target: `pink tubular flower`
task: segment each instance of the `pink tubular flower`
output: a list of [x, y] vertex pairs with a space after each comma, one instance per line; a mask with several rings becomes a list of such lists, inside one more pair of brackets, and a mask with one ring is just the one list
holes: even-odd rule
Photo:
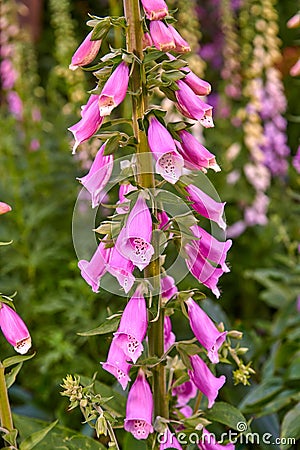
[[174, 51], [178, 52], [179, 53], [185, 53], [191, 51], [190, 45], [185, 41], [179, 33], [172, 25], [168, 25], [168, 28], [172, 35], [175, 43], [175, 47]]
[[124, 99], [126, 95], [127, 90], [129, 81], [129, 68], [125, 62], [121, 62], [118, 66], [114, 71], [105, 84], [100, 95], [98, 104], [100, 111], [100, 116], [107, 116], [111, 114], [112, 110], [120, 104]]
[[189, 357], [192, 366], [192, 370], [189, 370], [188, 373], [191, 379], [197, 387], [208, 399], [208, 408], [212, 407], [218, 394], [219, 389], [223, 386], [227, 378], [223, 375], [218, 378], [214, 376], [205, 363], [198, 355], [193, 355]]
[[125, 238], [125, 229], [123, 228], [120, 233], [117, 239], [114, 247], [112, 250], [110, 259], [107, 267], [107, 271], [112, 275], [117, 278], [119, 283], [123, 288], [126, 294], [128, 293], [134, 284], [135, 278], [133, 275], [134, 266], [132, 262], [121, 254], [118, 249], [120, 241]]
[[217, 443], [215, 435], [211, 433], [203, 427], [203, 432], [202, 434], [201, 441], [198, 445], [199, 449], [202, 450], [221, 450], [225, 449], [229, 450], [233, 450], [235, 449], [235, 445], [231, 443], [224, 445]]
[[11, 206], [7, 204], [4, 202], [0, 202], [0, 215], [4, 214], [12, 210]]
[[28, 330], [25, 324], [19, 315], [10, 307], [4, 303], [0, 303], [0, 326], [4, 336], [6, 339], [14, 348], [18, 353], [23, 354], [27, 353], [31, 346], [31, 338]]
[[176, 83], [180, 89], [174, 92], [177, 100], [177, 106], [179, 110], [184, 116], [194, 120], [198, 120], [204, 127], [209, 128], [214, 126], [212, 118], [212, 106], [203, 102], [185, 82], [179, 79]]
[[128, 394], [126, 409], [126, 417], [124, 423], [124, 429], [132, 434], [137, 439], [147, 439], [149, 434], [153, 432], [152, 420], [153, 410], [153, 399], [151, 390], [144, 373], [142, 369], [140, 369], [136, 379], [131, 388]]
[[67, 129], [73, 133], [75, 140], [75, 144], [74, 144], [72, 153], [75, 154], [77, 147], [83, 142], [87, 140], [94, 135], [101, 125], [103, 121], [103, 117], [101, 117], [98, 105], [99, 95], [91, 95], [87, 104], [82, 107], [81, 116], [82, 116], [81, 120], [71, 127]]
[[149, 146], [156, 160], [156, 172], [160, 174], [165, 180], [173, 184], [177, 182], [179, 178], [182, 174], [182, 170], [184, 165], [184, 161], [181, 155], [177, 152], [174, 140], [168, 131], [155, 117], [151, 117], [148, 132], [148, 140]]
[[112, 248], [105, 248], [105, 243], [101, 242], [98, 247], [90, 262], [85, 260], [81, 260], [78, 262], [78, 266], [81, 271], [81, 275], [84, 279], [92, 288], [93, 292], [98, 293], [99, 291], [100, 280], [107, 270], [107, 265], [110, 255]]
[[290, 71], [290, 75], [292, 76], [296, 76], [300, 75], [300, 57], [297, 62], [291, 67]]
[[221, 170], [219, 166], [216, 161], [215, 156], [211, 153], [190, 133], [185, 130], [183, 130], [178, 133], [182, 143], [176, 142], [177, 147], [180, 153], [183, 157], [185, 162], [185, 166], [189, 169], [194, 170], [201, 170], [204, 172], [210, 168], [217, 172]]
[[218, 350], [222, 345], [226, 338], [227, 332], [220, 332], [216, 327], [211, 319], [193, 299], [189, 298], [186, 303], [188, 307], [188, 312], [190, 324], [192, 330], [195, 336], [203, 347], [208, 351], [208, 357], [212, 363], [218, 363], [219, 361]]
[[153, 45], [152, 39], [149, 33], [147, 32], [145, 33], [144, 34], [142, 39], [143, 45], [143, 50], [144, 50], [149, 47], [152, 47]]
[[167, 275], [162, 277], [160, 282], [161, 284], [161, 294], [163, 303], [167, 303], [177, 292], [178, 294], [178, 289], [175, 283], [175, 281], [173, 277]]
[[300, 27], [300, 12], [298, 12], [288, 20], [287, 25], [288, 28], [296, 28]]
[[135, 363], [142, 353], [143, 349], [142, 341], [144, 340], [148, 325], [146, 301], [138, 288], [127, 304], [123, 312], [119, 327], [115, 334], [115, 341], [122, 349], [127, 357]]
[[176, 338], [174, 333], [172, 331], [172, 325], [171, 320], [169, 316], [165, 316], [164, 319], [164, 352], [167, 352], [171, 346], [175, 343]]
[[166, 427], [162, 437], [160, 437], [160, 445], [159, 450], [164, 450], [172, 448], [175, 449], [182, 450], [182, 448], [177, 439], [174, 433], [171, 433], [171, 432], [167, 425]]
[[92, 164], [88, 174], [81, 178], [77, 178], [90, 193], [92, 197], [92, 206], [93, 208], [97, 207], [100, 203], [103, 192], [102, 192], [110, 178], [113, 168], [113, 155], [104, 156], [105, 144], [103, 144], [97, 153], [95, 159]]
[[156, 48], [161, 51], [167, 51], [175, 49], [176, 45], [172, 34], [168, 27], [162, 22], [158, 20], [159, 21], [151, 21], [150, 24], [150, 32], [151, 38]]
[[108, 354], [107, 361], [101, 364], [104, 370], [108, 371], [110, 373], [115, 377], [122, 387], [124, 391], [125, 390], [130, 379], [129, 377], [129, 373], [131, 366], [126, 360], [126, 357], [123, 351], [116, 343], [115, 339], [112, 340]]
[[119, 199], [117, 203], [117, 204], [121, 205], [116, 208], [116, 212], [119, 214], [125, 214], [129, 212], [129, 208], [130, 200], [126, 198], [126, 195], [131, 192], [137, 190], [137, 187], [136, 187], [129, 183], [125, 184], [121, 184], [119, 190]]
[[184, 384], [179, 385], [172, 389], [172, 394], [173, 396], [177, 396], [177, 402], [176, 406], [179, 407], [185, 406], [189, 401], [197, 395], [197, 388], [195, 384], [191, 380], [183, 383]]
[[68, 66], [72, 70], [76, 70], [78, 67], [87, 65], [93, 61], [97, 55], [101, 46], [101, 40], [92, 41], [91, 38], [93, 31], [91, 31], [86, 37], [75, 52], [72, 58], [71, 64]]
[[116, 246], [122, 255], [128, 259], [142, 271], [149, 263], [154, 252], [154, 248], [151, 244], [152, 228], [152, 219], [147, 205], [142, 195], [139, 196], [134, 206], [128, 216], [126, 224], [122, 231], [122, 236], [117, 239]]
[[187, 74], [183, 80], [193, 91], [196, 95], [205, 96], [210, 94], [211, 90], [211, 84], [206, 81], [201, 79], [188, 68], [184, 67], [182, 70]]
[[217, 223], [221, 229], [226, 230], [226, 224], [223, 219], [224, 210], [225, 202], [223, 203], [216, 202], [216, 201], [202, 191], [197, 187], [191, 184], [191, 185], [187, 186], [186, 190], [188, 194], [188, 200], [192, 202], [193, 208], [201, 215]]
[[149, 20], [160, 20], [164, 18], [168, 13], [168, 9], [167, 5], [164, 0], [141, 0], [146, 16]]

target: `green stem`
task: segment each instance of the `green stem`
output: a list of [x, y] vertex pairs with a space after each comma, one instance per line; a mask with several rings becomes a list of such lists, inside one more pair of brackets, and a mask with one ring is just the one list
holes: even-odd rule
[[0, 413], [1, 427], [8, 430], [9, 432], [13, 430], [14, 429], [11, 411], [8, 395], [5, 378], [5, 369], [1, 362], [0, 363]]

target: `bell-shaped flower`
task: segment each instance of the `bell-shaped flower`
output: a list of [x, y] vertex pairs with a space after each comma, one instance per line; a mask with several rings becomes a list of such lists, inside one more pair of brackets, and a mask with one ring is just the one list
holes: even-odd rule
[[219, 241], [205, 230], [201, 226], [195, 225], [189, 227], [197, 239], [193, 243], [198, 249], [202, 256], [220, 266], [224, 272], [231, 272], [226, 263], [227, 253], [231, 247], [232, 243], [232, 240], [223, 241]]
[[149, 47], [152, 47], [153, 46], [153, 42], [151, 37], [149, 33], [147, 32], [143, 34], [142, 40], [143, 46], [143, 50], [144, 50]]
[[134, 206], [130, 212], [127, 219], [126, 226], [123, 228], [121, 237], [119, 236], [116, 242], [116, 246], [122, 255], [128, 259], [142, 271], [149, 263], [154, 252], [154, 249], [151, 243], [152, 229], [152, 219], [147, 205], [142, 195], [139, 196]]
[[221, 170], [219, 166], [216, 161], [215, 156], [211, 153], [190, 133], [185, 130], [183, 130], [178, 133], [181, 140], [181, 142], [176, 142], [176, 145], [180, 154], [183, 156], [186, 168], [193, 170], [200, 170], [204, 172], [210, 168], [217, 172]]
[[110, 255], [112, 248], [105, 248], [105, 245], [102, 241], [97, 248], [91, 260], [92, 261], [81, 260], [78, 262], [78, 266], [81, 271], [81, 275], [84, 279], [92, 288], [93, 292], [98, 293], [99, 291], [100, 281], [102, 277], [107, 271], [107, 265]]
[[153, 42], [153, 43], [158, 50], [165, 52], [175, 49], [176, 45], [172, 34], [168, 27], [161, 21], [157, 20], [150, 22], [150, 35]]
[[122, 255], [118, 250], [121, 240], [125, 239], [125, 229], [123, 228], [120, 233], [112, 250], [109, 262], [107, 266], [107, 271], [112, 275], [117, 278], [120, 285], [124, 289], [125, 293], [128, 293], [134, 284], [135, 278], [133, 275], [134, 267], [133, 263], [127, 258]]
[[212, 407], [218, 395], [219, 391], [226, 381], [226, 377], [223, 375], [218, 378], [213, 374], [202, 359], [197, 354], [190, 356], [190, 361], [192, 366], [192, 370], [189, 370], [188, 373], [191, 379], [199, 390], [208, 398], [208, 408]]
[[5, 303], [0, 303], [0, 326], [4, 336], [6, 339], [14, 348], [18, 353], [23, 354], [27, 353], [31, 346], [31, 338], [28, 330], [25, 324], [19, 315], [10, 307]]
[[167, 425], [162, 436], [161, 435], [159, 441], [160, 443], [159, 450], [175, 449], [182, 450], [182, 448], [177, 439], [175, 434], [171, 432], [168, 426]]
[[81, 178], [77, 178], [90, 193], [92, 198], [92, 208], [96, 207], [100, 204], [103, 194], [103, 190], [110, 178], [113, 168], [113, 155], [104, 155], [105, 145], [104, 143], [98, 151], [94, 160], [87, 175]]
[[216, 436], [204, 428], [203, 428], [200, 442], [197, 447], [201, 450], [222, 450], [226, 449], [229, 450], [233, 450], [235, 449], [235, 445], [233, 443], [229, 443], [225, 445], [223, 445], [219, 444], [216, 440]]
[[7, 204], [4, 202], [0, 202], [0, 215], [4, 214], [12, 210], [11, 206]]
[[149, 20], [159, 20], [163, 19], [167, 14], [168, 16], [168, 9], [167, 5], [164, 0], [141, 0], [146, 16]]
[[124, 99], [126, 95], [127, 90], [129, 81], [129, 69], [126, 63], [123, 60], [117, 67], [107, 81], [104, 86], [99, 97], [98, 104], [101, 116], [107, 116], [111, 114], [112, 110], [120, 104]]
[[183, 80], [193, 91], [196, 95], [204, 96], [209, 95], [211, 91], [211, 87], [210, 83], [200, 78], [193, 72], [188, 68], [184, 66], [183, 71], [183, 72], [187, 73], [184, 79]]
[[165, 316], [164, 319], [164, 352], [167, 352], [171, 346], [175, 343], [176, 338], [174, 333], [172, 331], [172, 325], [171, 320], [169, 316]]
[[137, 187], [132, 185], [131, 183], [127, 183], [125, 184], [121, 184], [119, 190], [119, 199], [117, 203], [117, 204], [121, 206], [117, 206], [116, 211], [119, 214], [125, 214], [129, 212], [129, 210], [130, 200], [126, 198], [126, 195], [131, 192], [137, 190]]
[[168, 275], [164, 276], [162, 276], [160, 281], [161, 287], [161, 293], [162, 301], [163, 303], [167, 303], [174, 295], [178, 293], [178, 289], [175, 283], [175, 282], [174, 278]]
[[197, 187], [191, 184], [192, 185], [186, 186], [186, 190], [188, 194], [188, 199], [192, 204], [193, 209], [203, 216], [217, 223], [221, 229], [226, 230], [226, 224], [223, 218], [225, 202], [224, 203], [216, 201]]
[[193, 381], [189, 380], [177, 386], [172, 389], [172, 395], [177, 397], [177, 401], [176, 406], [179, 407], [185, 406], [189, 401], [197, 395], [197, 388]]
[[103, 118], [100, 114], [98, 103], [99, 96], [92, 94], [87, 104], [82, 107], [81, 116], [82, 116], [81, 120], [71, 127], [67, 129], [73, 133], [75, 140], [75, 144], [74, 144], [72, 153], [75, 154], [77, 147], [83, 142], [87, 140], [93, 136], [99, 128], [103, 122]]
[[190, 297], [186, 302], [188, 308], [188, 312], [190, 324], [192, 330], [195, 336], [202, 346], [208, 351], [207, 355], [212, 363], [219, 363], [219, 358], [218, 351], [222, 345], [226, 338], [227, 332], [220, 332], [210, 318], [195, 301]]
[[129, 374], [131, 366], [126, 360], [126, 356], [121, 348], [117, 344], [115, 338], [111, 343], [106, 362], [102, 363], [101, 364], [104, 370], [108, 371], [110, 373], [115, 377], [122, 387], [124, 391], [125, 390], [129, 381], [130, 381]]
[[75, 52], [72, 58], [71, 64], [68, 66], [72, 70], [76, 70], [78, 67], [87, 65], [93, 61], [97, 55], [101, 46], [101, 40], [92, 41], [91, 39], [93, 31], [91, 31], [86, 37]]
[[149, 434], [153, 432], [152, 420], [153, 410], [153, 399], [151, 389], [145, 377], [145, 374], [141, 368], [138, 373], [137, 377], [128, 394], [126, 409], [126, 417], [124, 423], [124, 429], [132, 434], [137, 439], [147, 439]]
[[178, 152], [174, 141], [171, 135], [168, 131], [155, 117], [151, 117], [148, 132], [148, 140], [149, 146], [156, 160], [156, 172], [160, 174], [165, 180], [173, 184], [177, 182], [179, 178], [182, 174], [182, 170], [184, 165], [184, 161], [182, 157]]
[[119, 327], [115, 334], [115, 341], [125, 353], [126, 357], [136, 363], [137, 359], [141, 356], [143, 349], [142, 341], [144, 340], [147, 330], [148, 323], [146, 301], [139, 288], [138, 288], [127, 304], [123, 312]]
[[214, 126], [212, 116], [212, 106], [203, 102], [185, 82], [179, 79], [176, 83], [177, 83], [179, 89], [175, 91], [175, 95], [177, 100], [177, 107], [182, 114], [186, 117], [195, 120], [199, 121], [205, 128], [210, 128]]
[[178, 52], [179, 53], [185, 53], [191, 51], [190, 45], [184, 40], [180, 34], [172, 25], [168, 25], [168, 28], [172, 35], [175, 43], [175, 47], [174, 51]]

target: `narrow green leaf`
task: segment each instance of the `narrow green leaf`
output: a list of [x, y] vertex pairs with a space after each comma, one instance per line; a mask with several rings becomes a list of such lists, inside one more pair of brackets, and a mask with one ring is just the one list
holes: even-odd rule
[[243, 415], [237, 408], [230, 404], [223, 402], [216, 402], [212, 408], [206, 411], [205, 418], [211, 421], [215, 421], [223, 424], [233, 429], [241, 432], [245, 431], [249, 432], [251, 430], [248, 427], [246, 418]]
[[[295, 407], [286, 414], [283, 419], [281, 433], [281, 441], [282, 439], [281, 449], [284, 450], [289, 448], [295, 445], [297, 440], [300, 438], [300, 402]], [[291, 438], [295, 440], [292, 442]]]
[[21, 362], [12, 369], [9, 373], [5, 374], [5, 378], [6, 384], [7, 389], [8, 389], [13, 385], [20, 370], [23, 364], [23, 362]]
[[118, 134], [109, 139], [106, 143], [104, 153], [104, 155], [108, 155], [112, 154], [116, 151], [118, 150], [120, 143], [120, 135]]
[[98, 327], [89, 331], [77, 333], [78, 335], [83, 336], [91, 336], [100, 335], [108, 333], [114, 332], [117, 330], [120, 320], [120, 316], [116, 316], [111, 319], [106, 319], [106, 321], [104, 322]]
[[30, 359], [34, 357], [36, 353], [34, 351], [34, 353], [27, 355], [19, 355], [11, 357], [5, 359], [2, 363], [5, 368], [7, 368], [11, 366]]
[[45, 428], [32, 434], [25, 439], [25, 440], [21, 442], [20, 446], [20, 450], [30, 450], [33, 448], [46, 437], [49, 432], [55, 427], [58, 422], [58, 420], [55, 421]]
[[91, 39], [92, 41], [97, 40], [103, 39], [106, 35], [108, 32], [111, 25], [110, 23], [110, 19], [111, 18], [107, 17], [103, 19], [94, 27], [94, 28]]

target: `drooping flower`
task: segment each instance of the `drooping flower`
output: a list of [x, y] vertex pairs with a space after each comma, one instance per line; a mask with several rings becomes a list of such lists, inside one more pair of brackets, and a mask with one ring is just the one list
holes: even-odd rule
[[220, 332], [214, 324], [210, 318], [202, 309], [191, 297], [186, 302], [188, 308], [188, 312], [190, 324], [192, 330], [195, 336], [203, 347], [208, 351], [207, 355], [212, 363], [218, 363], [219, 359], [218, 350], [222, 345], [226, 338], [227, 332]]
[[175, 434], [171, 432], [168, 426], [166, 426], [166, 427], [162, 437], [161, 435], [159, 440], [160, 444], [159, 450], [164, 450], [173, 448], [174, 449], [182, 450], [182, 448], [177, 439]]
[[133, 273], [134, 267], [133, 263], [127, 258], [120, 253], [118, 249], [120, 245], [120, 241], [125, 237], [125, 231], [124, 227], [121, 231], [111, 252], [111, 256], [109, 262], [107, 266], [107, 271], [112, 275], [117, 278], [119, 283], [123, 288], [126, 294], [128, 293], [134, 284], [135, 278], [132, 273]]
[[100, 114], [98, 103], [99, 96], [92, 94], [89, 99], [88, 103], [82, 107], [81, 116], [82, 116], [81, 120], [71, 127], [67, 129], [73, 133], [75, 140], [75, 144], [74, 144], [72, 153], [75, 154], [77, 147], [83, 142], [87, 140], [94, 135], [101, 125], [103, 121], [103, 118]]
[[124, 423], [124, 429], [132, 434], [137, 439], [147, 439], [149, 434], [153, 432], [152, 420], [153, 410], [153, 399], [151, 390], [144, 373], [142, 369], [140, 369], [136, 379], [131, 388], [128, 394], [126, 409], [126, 417]]
[[117, 204], [121, 205], [116, 208], [116, 212], [119, 214], [125, 214], [129, 212], [129, 208], [130, 200], [126, 198], [126, 195], [131, 192], [137, 190], [137, 187], [132, 185], [131, 183], [127, 183], [125, 184], [121, 184], [119, 190], [119, 199], [117, 203]]
[[119, 327], [115, 335], [115, 343], [121, 347], [128, 359], [132, 360], [135, 363], [142, 353], [143, 349], [142, 341], [144, 340], [148, 325], [146, 301], [139, 288], [137, 289], [127, 304], [123, 312]]
[[23, 354], [27, 353], [31, 346], [31, 338], [28, 330], [25, 324], [19, 315], [10, 307], [4, 303], [0, 303], [0, 326], [4, 336], [6, 339], [14, 348], [18, 353]]
[[197, 395], [197, 388], [193, 381], [189, 380], [177, 386], [172, 389], [172, 394], [173, 396], [177, 396], [177, 401], [176, 406], [179, 407], [185, 406], [189, 401]]
[[124, 99], [126, 95], [127, 90], [129, 81], [129, 69], [126, 63], [123, 60], [117, 67], [107, 81], [104, 86], [99, 97], [98, 105], [100, 110], [100, 116], [107, 116], [111, 114], [112, 110], [120, 104]]
[[11, 206], [7, 204], [4, 202], [0, 202], [0, 215], [4, 214], [12, 210]]
[[79, 67], [84, 66], [90, 63], [94, 60], [98, 53], [101, 46], [101, 40], [92, 41], [91, 38], [93, 31], [91, 31], [77, 49], [74, 54], [72, 58], [71, 64], [69, 66], [70, 70], [75, 70]]
[[177, 107], [184, 116], [189, 118], [195, 120], [199, 121], [204, 127], [209, 128], [214, 127], [212, 116], [212, 106], [203, 102], [185, 82], [179, 79], [176, 83], [177, 83], [179, 89], [175, 91], [175, 95], [177, 100]]
[[176, 338], [174, 333], [172, 331], [172, 325], [171, 320], [169, 316], [165, 316], [164, 319], [164, 352], [167, 352], [171, 346], [175, 343]]
[[211, 87], [210, 83], [200, 78], [193, 72], [187, 67], [184, 67], [182, 70], [186, 73], [187, 73], [184, 79], [183, 80], [193, 91], [196, 95], [204, 96], [209, 95], [211, 91]]
[[203, 427], [202, 437], [201, 435], [201, 441], [198, 445], [199, 450], [221, 450], [225, 449], [229, 450], [233, 450], [235, 449], [235, 445], [231, 443], [225, 444], [227, 445], [222, 445], [217, 442], [216, 439], [215, 435], [211, 433]]
[[161, 277], [161, 282], [160, 280], [161, 286], [161, 294], [163, 303], [167, 303], [177, 292], [178, 294], [178, 289], [175, 283], [175, 282], [174, 278], [168, 275]]
[[155, 46], [158, 50], [166, 52], [175, 49], [176, 45], [172, 34], [168, 27], [161, 21], [157, 20], [150, 22], [150, 27], [149, 25], [151, 38]]
[[296, 14], [289, 19], [287, 23], [287, 27], [293, 29], [291, 28], [296, 28], [300, 27], [300, 12], [297, 12]]
[[213, 199], [197, 187], [191, 184], [192, 185], [186, 186], [186, 190], [188, 194], [188, 200], [192, 202], [192, 207], [201, 215], [217, 223], [221, 229], [226, 230], [226, 224], [223, 219], [224, 209], [225, 203], [218, 202]]
[[113, 155], [104, 155], [105, 145], [104, 143], [98, 151], [89, 171], [88, 174], [81, 178], [77, 178], [90, 193], [92, 197], [92, 208], [99, 206], [103, 192], [103, 190], [110, 178], [113, 168]]
[[193, 369], [188, 371], [190, 378], [201, 392], [208, 398], [208, 408], [212, 407], [218, 395], [219, 391], [226, 381], [226, 377], [223, 375], [219, 377], [214, 376], [203, 360], [197, 354], [190, 356], [190, 361]]
[[149, 20], [160, 20], [164, 18], [168, 13], [168, 9], [167, 5], [164, 0], [141, 0], [146, 16]]
[[126, 360], [126, 356], [123, 351], [116, 343], [115, 339], [113, 339], [112, 343], [111, 343], [106, 362], [102, 363], [101, 364], [104, 370], [108, 371], [110, 373], [115, 377], [122, 387], [124, 391], [125, 390], [130, 379], [129, 377], [129, 373], [131, 366]]
[[215, 156], [211, 153], [190, 133], [185, 130], [183, 130], [178, 133], [182, 143], [176, 142], [177, 147], [180, 153], [184, 159], [185, 165], [188, 169], [195, 170], [201, 170], [205, 172], [210, 168], [217, 172], [221, 170], [219, 166], [216, 161]]
[[105, 248], [105, 244], [101, 241], [98, 247], [91, 260], [92, 261], [81, 260], [78, 262], [78, 266], [81, 271], [81, 275], [84, 279], [92, 288], [93, 292], [98, 293], [99, 291], [100, 280], [107, 270], [107, 264], [109, 260], [110, 255], [112, 248]]
[[116, 246], [122, 255], [128, 259], [142, 271], [149, 263], [154, 252], [154, 249], [151, 243], [152, 229], [152, 219], [147, 205], [142, 195], [139, 196], [134, 206], [130, 212], [127, 219], [126, 226], [123, 228], [121, 237], [119, 236], [116, 242]]
[[155, 117], [151, 117], [148, 132], [148, 140], [149, 146], [156, 160], [156, 172], [160, 174], [165, 179], [174, 185], [182, 174], [182, 170], [184, 165], [184, 161], [182, 157], [178, 152], [174, 141], [171, 135], [168, 131]]
[[168, 29], [171, 33], [173, 37], [175, 43], [175, 47], [174, 51], [178, 52], [179, 53], [185, 53], [191, 51], [190, 45], [189, 45], [187, 41], [185, 41], [178, 31], [171, 25], [168, 25]]

